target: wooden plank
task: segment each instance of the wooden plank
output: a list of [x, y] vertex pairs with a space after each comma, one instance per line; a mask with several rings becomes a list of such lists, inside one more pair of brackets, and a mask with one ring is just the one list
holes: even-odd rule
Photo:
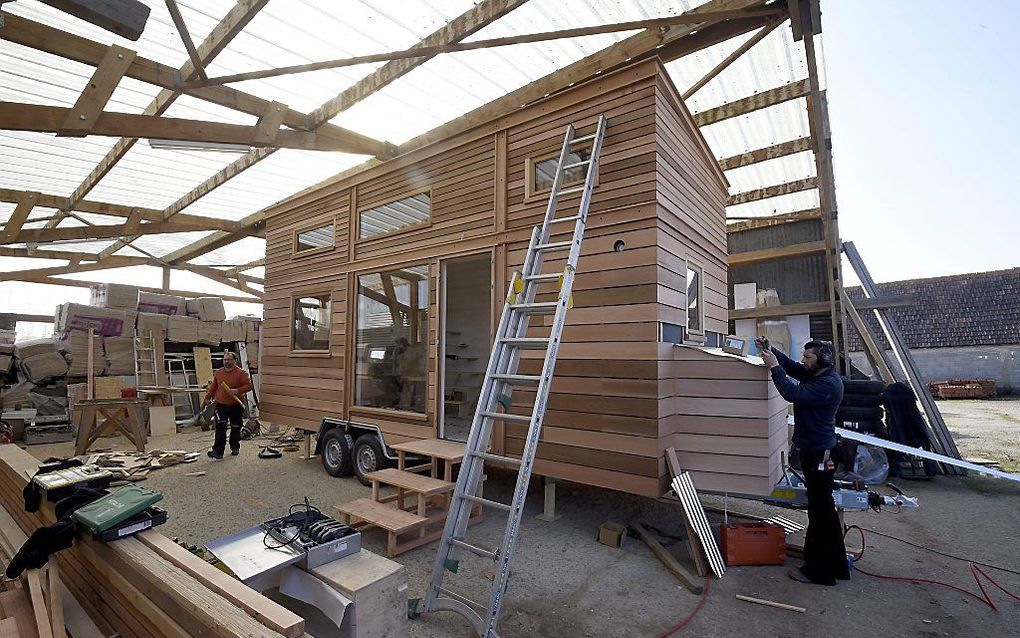
[[765, 319], [783, 317], [793, 315], [810, 315], [823, 314], [829, 311], [829, 302], [809, 302], [805, 303], [742, 309], [729, 309], [729, 321], [735, 321], [741, 319]]
[[840, 285], [839, 292], [841, 301], [865, 345], [870, 361], [875, 365], [882, 380], [887, 384], [895, 383], [896, 379], [886, 358], [886, 354], [883, 348], [879, 347], [870, 329], [865, 323], [853, 303], [849, 298], [844, 289]]
[[36, 626], [31, 603], [27, 591], [21, 587], [0, 593], [0, 606], [6, 618], [14, 618], [17, 630], [17, 635], [21, 638], [40, 638]]
[[284, 104], [280, 102], [273, 102], [267, 110], [259, 119], [255, 127], [253, 138], [253, 142], [260, 142], [266, 144], [273, 144], [280, 131], [280, 126], [288, 107]]
[[63, 586], [60, 581], [59, 570], [57, 561], [50, 561], [47, 566], [47, 595], [49, 602], [49, 613], [50, 613], [52, 636], [59, 638], [66, 638], [67, 634], [65, 627], [63, 595]]
[[[78, 287], [91, 288], [96, 282], [85, 281], [72, 279], [45, 277], [24, 277], [16, 280], [60, 286]], [[139, 287], [139, 290], [189, 297], [196, 297], [207, 296], [208, 293], [151, 287]], [[222, 295], [217, 295], [225, 301], [233, 301], [247, 303], [259, 303], [259, 299], [255, 297], [246, 297]]]
[[727, 201], [727, 206], [733, 206], [808, 190], [815, 189], [818, 185], [818, 181], [816, 177], [807, 178], [781, 184], [768, 186], [750, 191], [735, 194], [729, 197]]
[[756, 598], [738, 594], [734, 596], [736, 599], [761, 605], [802, 613], [806, 613], [806, 609], [803, 607], [795, 606], [764, 599]]
[[813, 241], [772, 248], [729, 254], [729, 267], [733, 268], [772, 261], [783, 260], [823, 253], [825, 252], [825, 241]]
[[0, 622], [0, 638], [20, 638], [21, 635], [18, 629], [17, 619], [12, 617], [1, 619]]
[[193, 554], [164, 536], [152, 530], [146, 530], [136, 535], [137, 539], [162, 557], [195, 578], [205, 586], [223, 596], [268, 627], [289, 638], [296, 638], [304, 633], [304, 620], [299, 616], [265, 597], [213, 566], [201, 560], [196, 560]]
[[175, 0], [166, 0], [165, 3], [170, 14], [174, 24], [178, 31], [195, 71], [201, 79], [206, 80], [208, 76], [204, 68], [204, 65], [191, 37], [179, 8]]
[[[129, 114], [106, 111], [100, 114], [91, 128], [91, 134], [107, 136], [167, 139], [194, 142], [218, 142], [240, 144], [262, 147], [270, 144], [254, 139], [255, 127], [218, 122]], [[0, 129], [56, 133], [72, 110], [67, 108], [10, 102], [0, 102]], [[309, 150], [347, 152], [363, 155], [368, 150], [361, 143], [348, 140], [343, 136], [327, 135], [309, 131], [284, 130], [280, 132], [271, 145], [275, 148], [289, 148]]]
[[31, 606], [34, 619], [39, 638], [53, 638], [52, 626], [48, 614], [47, 604], [43, 594], [41, 577], [39, 569], [28, 569], [25, 574], [28, 584], [28, 588]]
[[[22, 230], [17, 235], [1, 240], [6, 243], [25, 243], [105, 239], [123, 236], [132, 230], [128, 224], [122, 225], [100, 225]], [[135, 231], [137, 235], [216, 230], [222, 228], [222, 223], [175, 220], [164, 222], [150, 222], [139, 225]]]
[[73, 106], [57, 132], [58, 136], [83, 136], [87, 135], [102, 113], [112, 94], [137, 55], [134, 51], [112, 44]]
[[634, 530], [666, 568], [669, 572], [673, 574], [688, 591], [697, 595], [703, 593], [703, 587], [696, 582], [694, 577], [647, 531], [641, 523], [634, 521], [629, 523], [629, 527]]
[[781, 24], [781, 20], [774, 20], [770, 24], [765, 26], [756, 34], [741, 45], [714, 67], [693, 85], [686, 90], [681, 96], [682, 100], [686, 101], [737, 59], [747, 52], [768, 35], [777, 27]]
[[137, 0], [122, 0], [115, 2], [108, 0], [40, 0], [44, 3], [85, 21], [133, 41], [138, 40], [144, 29], [151, 10], [148, 6]]
[[[694, 560], [699, 576], [705, 577], [709, 572], [709, 568], [704, 548], [685, 509], [680, 507], [682, 521], [686, 532], [691, 555]], [[665, 450], [665, 456], [670, 476], [674, 477], [678, 477], [683, 470], [679, 463], [675, 450], [670, 447]], [[677, 497], [681, 496], [677, 493]]]
[[4, 229], [0, 237], [0, 243], [11, 243], [15, 237], [17, 237], [28, 217], [36, 204], [39, 197], [38, 193], [24, 192], [17, 195], [17, 205], [7, 221], [4, 225]]
[[699, 126], [704, 126], [773, 106], [808, 95], [810, 91], [809, 81], [805, 79], [771, 89], [695, 114], [694, 118]]
[[728, 233], [740, 232], [753, 229], [769, 227], [806, 220], [821, 220], [821, 211], [817, 208], [769, 216], [741, 218], [743, 217], [727, 217], [727, 222], [735, 220], [733, 224], [727, 223], [726, 229]]
[[770, 160], [812, 150], [812, 139], [808, 136], [772, 145], [768, 147], [742, 153], [719, 160], [719, 167], [725, 171], [743, 167]]

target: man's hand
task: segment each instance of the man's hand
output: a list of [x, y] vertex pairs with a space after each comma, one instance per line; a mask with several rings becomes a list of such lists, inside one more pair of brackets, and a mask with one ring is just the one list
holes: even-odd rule
[[228, 388], [228, 392], [232, 397], [236, 397], [238, 394], [238, 390], [233, 388]]
[[776, 355], [770, 350], [763, 350], [761, 353], [761, 357], [765, 363], [770, 369], [779, 365], [778, 359]]

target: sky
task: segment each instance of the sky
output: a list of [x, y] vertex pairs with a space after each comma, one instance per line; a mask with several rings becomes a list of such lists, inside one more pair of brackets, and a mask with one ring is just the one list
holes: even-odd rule
[[1016, 110], [1020, 99], [1020, 68], [1016, 46], [1020, 38], [1020, 3], [1013, 0], [975, 0], [965, 3], [936, 0], [822, 0], [822, 19], [840, 233], [843, 241], [853, 240], [875, 281], [889, 281], [1020, 267], [1020, 207], [1016, 190], [1020, 183], [1020, 119]]
[[[1017, 182], [1020, 120], [1013, 114], [1020, 99], [1020, 69], [1013, 45], [1020, 40], [1020, 2], [1013, 0], [974, 0], [965, 4], [941, 0], [822, 0], [823, 42], [841, 238], [855, 242], [876, 282], [1011, 268], [1020, 265], [1020, 212], [1014, 192]], [[0, 310], [48, 315], [60, 300], [88, 302], [87, 289], [59, 288], [37, 284], [0, 283]], [[80, 278], [159, 286], [159, 269], [141, 267], [106, 273], [83, 273]], [[229, 294], [233, 291], [193, 274], [174, 272], [172, 287]], [[45, 267], [59, 262], [18, 260], [0, 257], [0, 268]], [[38, 337], [52, 328], [43, 324], [21, 324]], [[857, 283], [848, 264], [843, 266], [847, 285]], [[235, 312], [257, 312], [257, 306], [243, 304]]]

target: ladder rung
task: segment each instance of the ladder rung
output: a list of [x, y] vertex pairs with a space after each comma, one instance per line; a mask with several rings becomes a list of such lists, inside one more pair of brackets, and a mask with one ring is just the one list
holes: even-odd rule
[[581, 186], [564, 189], [557, 192], [559, 195], [579, 193], [585, 191], [585, 186]]
[[522, 415], [503, 413], [489, 412], [487, 411], [482, 413], [482, 416], [488, 417], [501, 420], [526, 423], [531, 423], [531, 416], [527, 415]]
[[518, 467], [522, 464], [520, 459], [493, 454], [485, 452], [475, 452], [471, 455], [495, 463], [503, 463], [513, 465]]
[[574, 216], [562, 217], [554, 218], [549, 221], [549, 223], [557, 223], [570, 221], [571, 222], [575, 222], [581, 217], [578, 215], [572, 215]]
[[530, 338], [522, 337], [520, 338], [506, 338], [502, 339], [502, 342], [513, 347], [524, 350], [538, 350], [547, 349], [549, 342], [549, 338]]
[[567, 170], [592, 163], [590, 159], [584, 160], [563, 166], [563, 170]]
[[468, 495], [464, 494], [463, 498], [471, 502], [479, 504], [488, 507], [505, 511], [510, 511], [512, 506], [499, 502], [472, 495]]
[[[485, 606], [470, 599], [458, 593], [439, 586], [437, 590], [451, 598], [476, 609], [487, 611]], [[450, 540], [453, 542], [454, 538]]]
[[593, 139], [596, 137], [597, 133], [572, 139], [570, 144], [582, 143]]
[[530, 303], [510, 304], [511, 309], [517, 310], [525, 314], [537, 315], [546, 314], [554, 314], [560, 302], [534, 302]]
[[523, 278], [527, 281], [557, 281], [562, 274], [563, 273], [545, 273], [541, 274], [526, 276]]
[[541, 381], [541, 377], [536, 375], [506, 374], [493, 374], [492, 378], [497, 380], [520, 384], [537, 384]]
[[[497, 558], [497, 553], [471, 544], [455, 538], [451, 538], [450, 543], [455, 546], [470, 551], [479, 556], [491, 558], [494, 560]], [[466, 494], [464, 498], [467, 498]]]
[[538, 250], [569, 250], [572, 245], [573, 245], [573, 241], [565, 241], [561, 242], [552, 242], [548, 243], [540, 244], [535, 247]]

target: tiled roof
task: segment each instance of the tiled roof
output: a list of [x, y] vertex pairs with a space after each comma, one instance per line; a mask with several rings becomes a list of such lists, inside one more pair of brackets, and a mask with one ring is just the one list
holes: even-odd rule
[[[890, 312], [903, 334], [909, 348], [928, 348], [993, 345], [1020, 344], [1020, 268], [1005, 270], [875, 284], [880, 296], [908, 295], [914, 298], [910, 307], [892, 308]], [[849, 351], [863, 351], [863, 344], [854, 326], [848, 321], [847, 332]], [[871, 311], [861, 313], [882, 346], [889, 347]], [[857, 302], [865, 297], [860, 287], [850, 287], [847, 292], [852, 301]]]

